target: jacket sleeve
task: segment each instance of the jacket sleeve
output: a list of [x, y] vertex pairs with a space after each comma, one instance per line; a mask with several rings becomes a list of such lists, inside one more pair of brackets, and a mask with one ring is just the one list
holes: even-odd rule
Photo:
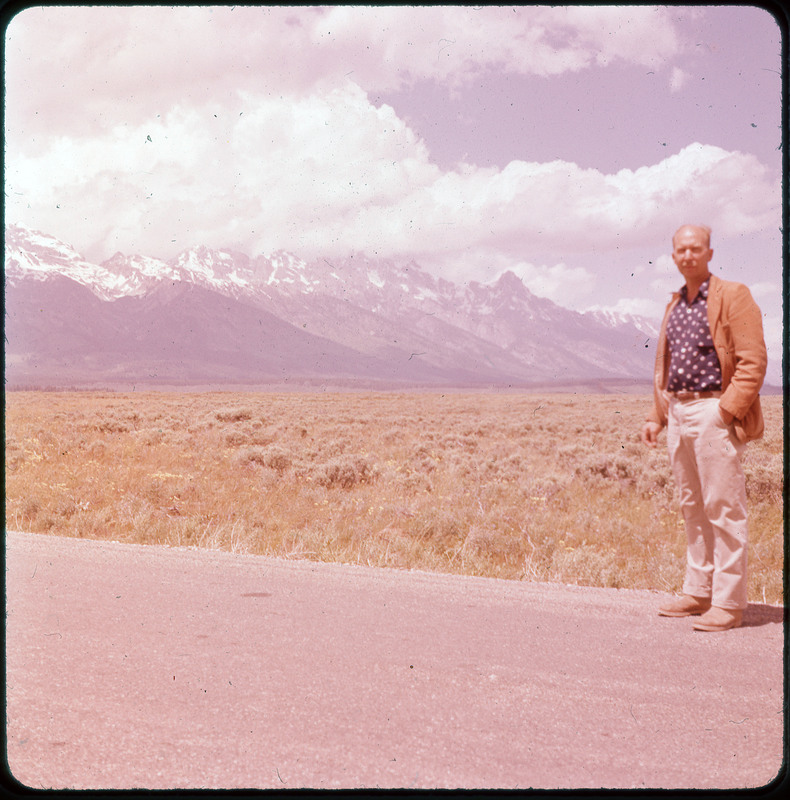
[[738, 284], [728, 302], [727, 312], [723, 317], [722, 333], [724, 338], [721, 343], [725, 358], [719, 360], [728, 362], [733, 370], [720, 401], [721, 407], [738, 419], [743, 419], [750, 407], [755, 403], [763, 383], [767, 367], [767, 353], [763, 334], [762, 315], [748, 288], [742, 284]]
[[645, 420], [649, 422], [654, 422], [663, 427], [667, 424], [668, 403], [664, 391], [668, 370], [670, 356], [667, 339], [667, 326], [670, 313], [677, 301], [679, 295], [675, 294], [667, 306], [663, 317], [657, 342], [657, 350], [653, 376], [653, 404]]

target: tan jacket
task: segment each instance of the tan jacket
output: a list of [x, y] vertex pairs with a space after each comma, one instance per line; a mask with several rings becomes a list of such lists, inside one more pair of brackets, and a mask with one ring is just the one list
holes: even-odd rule
[[[721, 279], [711, 275], [707, 303], [708, 318], [712, 337], [722, 372], [722, 386], [721, 407], [733, 415], [736, 436], [742, 443], [759, 438], [763, 435], [764, 425], [759, 395], [767, 367], [767, 354], [764, 339], [761, 312], [746, 285]], [[669, 400], [666, 390], [670, 357], [666, 332], [669, 315], [680, 298], [680, 293], [675, 293], [666, 310], [660, 331], [654, 374], [654, 406], [647, 420], [666, 426]]]

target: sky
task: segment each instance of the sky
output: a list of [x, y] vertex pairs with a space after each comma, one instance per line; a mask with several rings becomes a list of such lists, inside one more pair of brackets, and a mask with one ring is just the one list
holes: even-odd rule
[[607, 309], [660, 318], [670, 293], [683, 283], [671, 259], [671, 234], [686, 222], [712, 227], [713, 273], [748, 284], [762, 309], [769, 352], [769, 382], [781, 382], [782, 296], [781, 27], [768, 11], [754, 6], [518, 6], [330, 6], [29, 7], [12, 18], [5, 29], [5, 220], [62, 238], [95, 263], [120, 252], [169, 259], [193, 245], [238, 249], [251, 256], [285, 250], [302, 258], [339, 257], [358, 252], [402, 262], [413, 260], [432, 273], [457, 282], [491, 281], [510, 269], [535, 293], [573, 310]]

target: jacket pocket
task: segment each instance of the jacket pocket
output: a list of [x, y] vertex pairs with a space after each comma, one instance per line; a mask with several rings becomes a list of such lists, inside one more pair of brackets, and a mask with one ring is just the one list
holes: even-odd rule
[[761, 438], [764, 432], [764, 421], [759, 394], [754, 402], [747, 411], [742, 420], [735, 420], [735, 432], [739, 441], [746, 442]]

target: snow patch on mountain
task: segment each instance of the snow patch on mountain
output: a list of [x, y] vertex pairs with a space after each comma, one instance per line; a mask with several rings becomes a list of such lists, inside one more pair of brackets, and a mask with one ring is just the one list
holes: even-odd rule
[[602, 324], [615, 328], [623, 326], [632, 326], [649, 337], [654, 339], [658, 337], [659, 333], [659, 323], [642, 316], [611, 310], [613, 309], [596, 309], [583, 312], [585, 316], [589, 317]]
[[5, 275], [7, 282], [28, 276], [41, 280], [45, 280], [56, 275], [61, 275], [89, 288], [99, 297], [104, 300], [112, 300], [125, 290], [126, 277], [99, 265], [94, 264], [86, 260], [70, 246], [54, 238], [20, 225], [11, 225], [6, 228], [5, 245]]
[[12, 224], [6, 228], [6, 281], [68, 277], [104, 301], [135, 297], [155, 306], [202, 301], [205, 315], [218, 327], [218, 336], [254, 338], [261, 335], [252, 316], [249, 329], [230, 334], [237, 322], [227, 311], [229, 298], [253, 313], [262, 310], [306, 335], [307, 330], [365, 357], [410, 361], [419, 352], [422, 367], [440, 375], [487, 376], [485, 380], [556, 380], [589, 376], [628, 377], [649, 374], [645, 340], [655, 341], [656, 330], [648, 322], [620, 313], [598, 311], [581, 314], [534, 295], [513, 271], [505, 271], [490, 283], [470, 282], [461, 285], [429, 274], [417, 262], [400, 263], [356, 253], [343, 258], [305, 260], [285, 251], [255, 256], [201, 245], [185, 250], [168, 262], [145, 256], [116, 254], [98, 266], [86, 260], [70, 246], [50, 236]]
[[367, 277], [370, 283], [379, 288], [383, 288], [386, 282], [382, 279], [377, 271], [374, 270], [367, 273]]

